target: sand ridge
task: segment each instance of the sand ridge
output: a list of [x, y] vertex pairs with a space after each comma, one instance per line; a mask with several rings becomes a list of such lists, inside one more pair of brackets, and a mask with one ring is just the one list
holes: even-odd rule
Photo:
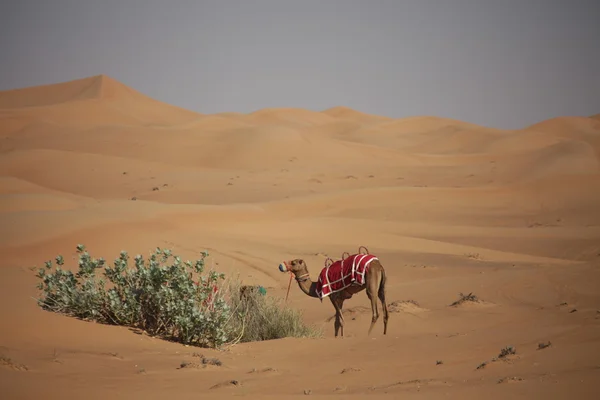
[[[600, 124], [600, 116], [560, 116], [511, 131], [431, 115], [394, 119], [336, 105], [323, 111], [280, 107], [245, 113], [229, 112], [207, 115], [162, 103], [105, 74], [71, 81], [0, 92], [0, 314], [5, 328], [0, 331], [0, 382], [5, 398], [76, 398], [85, 390], [89, 398], [163, 398], [166, 392], [181, 398], [221, 398], [232, 395], [284, 399], [298, 396], [370, 398], [462, 398], [485, 395], [494, 398], [596, 398], [600, 333]], [[323, 339], [289, 339], [236, 345], [228, 351], [195, 349], [133, 333], [125, 328], [99, 325], [45, 312], [36, 305], [34, 268], [62, 253], [71, 269], [76, 265], [74, 249], [83, 242], [95, 257], [115, 258], [121, 250], [145, 254], [160, 245], [190, 259], [207, 249], [209, 266], [267, 288], [269, 294], [284, 297], [289, 277], [276, 269], [281, 260], [303, 257], [314, 280], [328, 257], [336, 258], [363, 245], [379, 257], [388, 274], [387, 297], [393, 309], [387, 337], [382, 335], [381, 322], [367, 338], [371, 308], [364, 292], [347, 301], [345, 339], [334, 340], [331, 304], [310, 299], [293, 286], [288, 305], [301, 309], [307, 322], [324, 328]], [[224, 362], [209, 369], [180, 368], [181, 362], [195, 362], [196, 351]], [[480, 300], [451, 307], [460, 294], [472, 293]], [[515, 346], [517, 355], [498, 360], [498, 352], [506, 346]], [[538, 350], [538, 343], [551, 341], [550, 347]]]

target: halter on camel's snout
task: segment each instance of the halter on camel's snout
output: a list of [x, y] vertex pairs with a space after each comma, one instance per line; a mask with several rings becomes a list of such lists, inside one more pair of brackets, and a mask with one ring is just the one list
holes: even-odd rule
[[280, 272], [291, 272], [287, 264], [287, 262], [283, 261], [285, 262], [280, 263], [279, 268]]

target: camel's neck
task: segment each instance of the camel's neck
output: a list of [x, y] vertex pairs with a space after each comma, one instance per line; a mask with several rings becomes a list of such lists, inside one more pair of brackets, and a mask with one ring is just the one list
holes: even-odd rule
[[[316, 282], [313, 282], [308, 275], [307, 271], [305, 276], [304, 276], [299, 280], [297, 279], [298, 284], [301, 290], [308, 296], [318, 298], [318, 296], [316, 292]], [[301, 276], [305, 274], [300, 274], [297, 276]]]

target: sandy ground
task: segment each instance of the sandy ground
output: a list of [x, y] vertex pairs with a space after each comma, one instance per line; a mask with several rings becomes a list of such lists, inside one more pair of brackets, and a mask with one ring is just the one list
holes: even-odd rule
[[[396, 120], [339, 107], [319, 112], [287, 108], [262, 110], [249, 114], [228, 113], [202, 115], [160, 103], [104, 75], [55, 85], [0, 92], [0, 361], [0, 396], [4, 399], [63, 398], [109, 399], [218, 398], [232, 396], [281, 399], [310, 395], [314, 398], [395, 398], [592, 399], [600, 396], [600, 117], [558, 117], [512, 132], [427, 115]], [[209, 250], [209, 263], [227, 273], [239, 273], [245, 282], [265, 285], [270, 295], [285, 296], [289, 276], [276, 270], [281, 259], [304, 258], [315, 280], [326, 257], [357, 251], [362, 244], [379, 257], [387, 272], [388, 303], [413, 300], [417, 303], [393, 308], [386, 337], [380, 321], [369, 338], [370, 306], [364, 291], [345, 303], [346, 326], [344, 339], [333, 338], [332, 305], [304, 295], [295, 285], [290, 292], [290, 305], [303, 310], [306, 321], [324, 328], [323, 339], [288, 339], [236, 345], [227, 351], [196, 349], [134, 333], [125, 328], [95, 324], [43, 311], [36, 304], [36, 280], [31, 269], [62, 253], [71, 264], [76, 244], [84, 243], [93, 255], [114, 259], [121, 250], [146, 254], [157, 246], [169, 248], [189, 259]], [[197, 370], [179, 369], [180, 362], [192, 360], [194, 351], [221, 359], [223, 366]], [[482, 302], [449, 307], [459, 294], [473, 292]], [[491, 361], [505, 346], [514, 346], [516, 354], [503, 361]], [[538, 343], [551, 341], [552, 346], [538, 351]]]

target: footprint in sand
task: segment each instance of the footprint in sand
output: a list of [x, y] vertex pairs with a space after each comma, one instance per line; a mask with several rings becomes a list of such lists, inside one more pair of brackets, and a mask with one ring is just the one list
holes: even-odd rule
[[6, 367], [14, 370], [21, 371], [28, 371], [29, 369], [26, 365], [17, 363], [10, 358], [2, 355], [1, 357], [0, 355], [0, 366]]
[[225, 387], [230, 387], [241, 386], [241, 382], [237, 380], [228, 380], [230, 381], [226, 381], [219, 383], [218, 383], [210, 387], [209, 389], [217, 389]]

